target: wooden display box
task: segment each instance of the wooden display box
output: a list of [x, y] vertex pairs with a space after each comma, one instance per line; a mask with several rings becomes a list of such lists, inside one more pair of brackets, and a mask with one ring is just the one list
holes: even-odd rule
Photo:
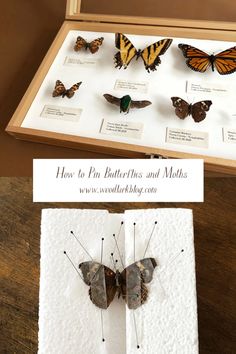
[[[76, 67], [59, 68], [66, 46], [73, 55], [81, 55], [73, 52], [72, 36], [76, 41], [76, 36], [81, 35], [89, 40], [95, 39], [98, 33], [106, 37], [103, 45], [94, 57], [98, 55], [101, 60], [106, 43], [110, 46], [105, 60], [111, 61], [112, 70], [116, 70], [116, 78], [124, 79], [127, 74], [129, 81], [133, 72], [135, 81], [135, 70], [142, 71], [144, 81], [152, 80], [162, 91], [163, 79], [158, 82], [160, 73], [166, 71], [167, 82], [170, 69], [166, 58], [171, 48], [182, 57], [180, 62], [184, 75], [182, 84], [192, 75], [191, 80], [203, 80], [209, 78], [213, 81], [223, 80], [221, 76], [216, 72], [209, 74], [203, 74], [192, 72], [186, 65], [182, 54], [174, 42], [165, 54], [161, 57], [162, 63], [155, 72], [147, 73], [141, 62], [134, 60], [126, 71], [115, 69], [111, 59], [117, 51], [114, 44], [114, 33], [118, 32], [126, 34], [132, 41], [136, 48], [139, 48], [138, 37], [151, 37], [144, 42], [148, 45], [161, 38], [171, 38], [184, 39], [185, 43], [194, 45], [201, 41], [207, 40], [206, 44], [213, 43], [212, 48], [204, 48], [210, 54], [213, 47], [220, 51], [231, 47], [236, 38], [236, 23], [156, 18], [86, 14], [80, 13], [80, 0], [67, 0], [66, 19], [6, 129], [8, 133], [20, 139], [110, 154], [118, 156], [138, 158], [142, 157], [179, 158], [204, 158], [206, 170], [236, 175], [236, 144], [231, 142], [227, 144], [223, 142], [222, 129], [229, 123], [229, 127], [236, 135], [236, 108], [228, 114], [227, 118], [222, 118], [210, 110], [204, 123], [195, 123], [190, 116], [183, 121], [175, 116], [170, 97], [176, 95], [188, 101], [187, 92], [172, 91], [172, 83], [169, 84], [168, 105], [166, 121], [163, 116], [158, 123], [158, 111], [153, 126], [150, 112], [158, 106], [158, 94], [153, 95], [155, 90], [151, 90], [144, 96], [145, 100], [151, 95], [152, 106], [127, 115], [120, 115], [118, 109], [104, 100], [101, 93], [110, 93], [118, 97], [128, 94], [136, 100], [135, 92], [114, 92], [114, 85], [113, 74], [109, 74], [112, 80], [110, 86], [104, 81], [96, 79], [96, 71], [86, 69], [86, 73], [81, 74], [84, 78], [80, 80], [80, 75], [76, 76], [80, 68]], [[94, 125], [101, 126], [101, 119], [105, 117], [122, 121], [134, 121], [142, 116], [142, 124], [148, 124], [145, 128], [146, 139], [139, 140], [111, 137], [109, 135], [99, 134], [99, 129], [95, 135], [86, 133], [86, 129], [75, 131], [69, 130], [64, 132], [61, 122], [56, 122], [60, 127], [53, 132], [53, 119], [49, 123], [50, 129], [46, 130], [44, 121], [34, 117], [35, 111], [42, 112], [45, 103], [56, 104], [60, 106], [83, 105], [83, 96], [89, 96], [94, 85], [95, 89], [100, 84], [102, 90], [96, 100], [94, 107], [97, 117], [87, 113], [87, 123], [83, 120], [90, 128]], [[166, 144], [165, 140], [164, 126], [168, 126], [170, 113], [172, 127], [189, 130], [193, 129], [198, 130], [219, 131], [217, 140], [222, 138], [221, 144], [214, 140], [214, 136], [209, 139], [214, 142], [215, 150], [209, 153], [209, 149], [189, 147], [184, 145]], [[51, 94], [57, 79], [62, 80], [66, 86], [70, 86], [78, 81], [82, 81], [81, 89], [76, 93], [77, 101], [75, 97], [71, 99], [53, 98]], [[163, 136], [163, 144], [150, 142], [148, 134], [155, 130], [157, 137]], [[222, 76], [227, 83], [233, 86], [236, 82], [236, 74]], [[214, 98], [212, 107], [217, 105], [217, 101], [224, 103], [224, 97]], [[219, 47], [219, 41], [225, 41], [223, 49]], [[214, 115], [218, 125], [214, 128]], [[100, 107], [104, 107], [104, 113], [99, 112]], [[199, 101], [198, 97], [194, 97], [194, 102]], [[66, 79], [68, 70], [71, 72]], [[106, 70], [104, 64], [101, 70]], [[82, 53], [83, 58], [88, 54]], [[27, 119], [33, 120], [28, 124]], [[142, 42], [139, 47], [144, 48]], [[163, 127], [158, 129], [158, 124]], [[113, 39], [111, 44], [111, 34]], [[233, 118], [229, 117], [231, 113]], [[37, 122], [35, 126], [33, 122]]]

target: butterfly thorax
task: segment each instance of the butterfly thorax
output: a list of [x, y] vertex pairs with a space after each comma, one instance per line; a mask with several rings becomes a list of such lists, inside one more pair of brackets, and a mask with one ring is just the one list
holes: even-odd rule
[[128, 95], [123, 96], [120, 100], [120, 112], [126, 112], [128, 113], [130, 107], [131, 101], [131, 97]]
[[213, 54], [209, 56], [209, 60], [211, 65], [212, 71], [214, 71], [214, 63], [216, 58], [215, 55], [214, 56]]
[[137, 50], [136, 56], [136, 60], [140, 59], [138, 58], [142, 56], [141, 55], [142, 52], [140, 48], [139, 50]]

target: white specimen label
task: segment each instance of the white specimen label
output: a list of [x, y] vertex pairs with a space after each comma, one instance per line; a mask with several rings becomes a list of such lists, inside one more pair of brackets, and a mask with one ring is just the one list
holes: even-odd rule
[[208, 148], [209, 141], [209, 137], [207, 132], [197, 131], [187, 130], [176, 128], [170, 128], [168, 127], [166, 131], [166, 142], [169, 143], [175, 144], [186, 145], [203, 148]]
[[126, 137], [130, 138], [141, 139], [142, 134], [143, 130], [143, 123], [131, 122], [127, 122], [127, 121], [103, 119], [102, 124], [100, 129], [100, 133], [109, 135]]
[[119, 80], [116, 80], [114, 88], [115, 90], [128, 91], [143, 93], [147, 93], [148, 91], [148, 82], [129, 81], [123, 80], [117, 79]]
[[68, 56], [65, 58], [64, 65], [67, 66], [76, 66], [91, 67], [95, 67], [93, 66], [97, 65], [98, 60], [93, 58], [81, 58], [73, 56]]
[[45, 105], [42, 112], [40, 116], [44, 118], [52, 119], [56, 119], [60, 120], [76, 122], [79, 121], [82, 111], [82, 109], [68, 107], [64, 107], [52, 105]]
[[223, 129], [223, 139], [225, 143], [229, 143], [233, 144], [232, 143], [236, 144], [236, 129], [224, 128]]
[[199, 81], [194, 81], [188, 80], [186, 89], [187, 93], [194, 94], [211, 94], [222, 95], [229, 94], [231, 90], [231, 86], [227, 83], [207, 81], [203, 80]]

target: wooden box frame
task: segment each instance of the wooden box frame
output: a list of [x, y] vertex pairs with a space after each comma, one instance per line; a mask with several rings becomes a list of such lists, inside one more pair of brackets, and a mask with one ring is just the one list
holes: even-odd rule
[[156, 156], [160, 158], [202, 158], [205, 162], [205, 169], [210, 171], [219, 172], [236, 175], [236, 160], [225, 159], [168, 150], [111, 141], [52, 132], [41, 130], [21, 127], [23, 121], [37, 93], [67, 34], [69, 30], [74, 30], [106, 32], [117, 32], [118, 27], [120, 32], [147, 35], [159, 35], [169, 37], [179, 37], [235, 41], [236, 35], [236, 23], [230, 22], [186, 20], [177, 19], [136, 17], [128, 16], [100, 15], [80, 13], [81, 0], [67, 0], [66, 19], [62, 26], [30, 85], [20, 103], [9, 123], [6, 129], [8, 133], [19, 139], [80, 149], [90, 151], [97, 151], [117, 156], [138, 158], [151, 157]]

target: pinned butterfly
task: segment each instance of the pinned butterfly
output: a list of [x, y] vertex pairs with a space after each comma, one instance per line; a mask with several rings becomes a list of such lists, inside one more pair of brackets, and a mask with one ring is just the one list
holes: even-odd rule
[[103, 94], [104, 98], [110, 103], [120, 107], [120, 113], [123, 112], [128, 114], [130, 109], [133, 108], [143, 108], [148, 106], [152, 104], [152, 102], [145, 100], [137, 101], [133, 101], [129, 95], [126, 95], [120, 98], [113, 96], [109, 94]]
[[72, 86], [71, 88], [67, 89], [65, 87], [63, 83], [59, 80], [57, 80], [55, 86], [55, 87], [52, 94], [53, 97], [57, 97], [62, 96], [64, 98], [65, 96], [69, 98], [72, 98], [74, 96], [75, 92], [76, 91], [77, 91], [82, 83], [82, 82], [77, 83]]
[[121, 273], [117, 269], [116, 272], [101, 263], [90, 261], [84, 262], [79, 264], [79, 269], [81, 270], [85, 284], [89, 286], [89, 296], [93, 304], [102, 309], [107, 309], [114, 298], [116, 293], [118, 294], [118, 298], [122, 297], [125, 301], [129, 309], [136, 309], [146, 302], [148, 297], [148, 290], [145, 284], [150, 283], [153, 278], [153, 273], [157, 264], [154, 258], [144, 258], [126, 267]]
[[200, 101], [193, 104], [190, 104], [184, 100], [179, 97], [171, 97], [172, 102], [174, 107], [175, 107], [175, 112], [177, 116], [181, 119], [185, 119], [188, 115], [191, 115], [195, 122], [200, 122], [205, 119], [206, 115], [206, 112], [209, 111], [211, 104], [212, 106], [212, 101], [208, 100], [204, 101]]
[[157, 70], [155, 69], [161, 62], [160, 56], [164, 54], [170, 46], [172, 42], [172, 39], [163, 39], [159, 41], [152, 44], [146, 48], [142, 50], [137, 50], [128, 38], [124, 34], [120, 33], [115, 33], [115, 44], [117, 49], [120, 51], [116, 53], [114, 58], [115, 62], [115, 67], [121, 69], [122, 67], [126, 69], [131, 61], [135, 56], [137, 58], [141, 57], [144, 63], [145, 68], [148, 72]]
[[104, 39], [103, 37], [98, 38], [93, 40], [94, 41], [88, 42], [83, 38], [84, 37], [78, 36], [76, 42], [75, 47], [74, 45], [74, 50], [77, 52], [84, 48], [85, 50], [89, 49], [89, 51], [93, 54], [97, 52], [102, 44]]
[[236, 46], [228, 49], [219, 53], [215, 55], [209, 55], [203, 51], [196, 48], [190, 45], [184, 44], [180, 44], [177, 46], [181, 49], [184, 56], [187, 60], [186, 63], [188, 67], [195, 71], [204, 73], [210, 66], [213, 72], [216, 67], [216, 69], [220, 75], [225, 75], [233, 73], [236, 71]]

